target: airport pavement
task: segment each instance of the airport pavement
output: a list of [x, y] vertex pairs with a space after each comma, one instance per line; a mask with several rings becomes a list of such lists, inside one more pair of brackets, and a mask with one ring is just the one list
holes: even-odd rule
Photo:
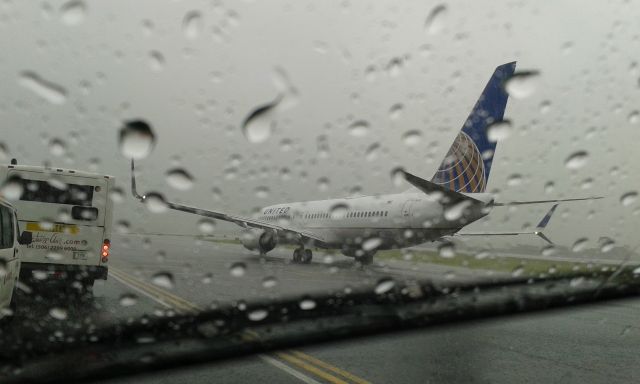
[[[324, 383], [437, 383], [460, 382], [489, 383], [536, 382], [582, 383], [587, 382], [637, 382], [640, 377], [637, 368], [640, 357], [640, 299], [613, 302], [585, 307], [395, 334], [272, 353], [218, 364], [212, 364], [139, 377], [109, 381], [115, 383], [233, 382]], [[172, 308], [179, 312], [194, 310], [217, 304], [285, 296], [297, 297], [310, 292], [333, 292], [350, 287], [374, 286], [383, 277], [390, 276], [399, 280], [421, 279], [459, 281], [500, 278], [504, 276], [490, 272], [398, 261], [380, 263], [361, 269], [350, 259], [337, 255], [332, 258], [318, 254], [311, 265], [290, 264], [290, 248], [277, 249], [264, 259], [237, 245], [199, 241], [186, 237], [147, 237], [118, 236], [114, 239], [109, 280], [96, 283], [93, 303], [87, 307], [69, 306], [67, 321], [48, 322], [42, 328], [42, 338], [57, 327], [68, 327], [87, 318], [100, 325]], [[47, 304], [38, 303], [39, 310], [47, 317]]]

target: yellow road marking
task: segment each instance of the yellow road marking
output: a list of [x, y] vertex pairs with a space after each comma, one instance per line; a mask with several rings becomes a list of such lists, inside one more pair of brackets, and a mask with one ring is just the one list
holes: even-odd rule
[[[305, 370], [333, 384], [349, 384], [349, 382], [343, 380], [321, 369], [322, 368], [337, 374], [357, 384], [371, 384], [371, 383], [337, 367], [331, 365], [323, 361], [299, 351], [291, 350], [293, 351], [283, 351], [275, 353], [274, 355], [289, 363]], [[112, 266], [108, 268], [115, 277], [126, 282], [177, 309], [187, 312], [198, 312], [203, 310], [199, 306], [156, 286], [146, 282]], [[254, 340], [259, 339], [259, 335], [253, 331], [245, 331], [243, 338], [250, 340]]]

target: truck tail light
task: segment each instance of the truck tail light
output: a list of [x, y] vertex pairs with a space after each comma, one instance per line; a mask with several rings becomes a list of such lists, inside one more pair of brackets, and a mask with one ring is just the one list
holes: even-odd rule
[[108, 262], [108, 259], [110, 251], [110, 241], [109, 239], [105, 239], [101, 250], [101, 260], [103, 263]]

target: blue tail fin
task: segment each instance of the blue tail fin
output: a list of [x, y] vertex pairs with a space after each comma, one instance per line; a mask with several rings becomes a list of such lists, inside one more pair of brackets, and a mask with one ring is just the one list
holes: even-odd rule
[[513, 75], [517, 63], [511, 62], [497, 67], [465, 122], [462, 128], [433, 177], [430, 181], [457, 192], [476, 193], [485, 191], [487, 185], [492, 162], [496, 146], [495, 142], [489, 141], [487, 129], [490, 125], [503, 120], [508, 97], [504, 87], [504, 82]]

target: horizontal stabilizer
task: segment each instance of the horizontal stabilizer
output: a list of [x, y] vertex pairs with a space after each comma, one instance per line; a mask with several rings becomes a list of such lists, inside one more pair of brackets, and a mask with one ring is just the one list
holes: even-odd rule
[[405, 171], [401, 171], [405, 179], [411, 184], [426, 194], [431, 195], [438, 196], [441, 202], [452, 205], [462, 201], [470, 201], [480, 203], [480, 201], [458, 192], [454, 191], [435, 183], [425, 180]]
[[558, 205], [559, 204], [554, 204], [551, 208], [545, 215], [538, 224], [534, 231], [526, 232], [512, 231], [514, 232], [493, 232], [471, 233], [456, 233], [455, 236], [506, 236], [529, 235], [534, 235], [539, 237], [548, 243], [553, 245], [553, 242], [541, 231], [546, 227], [550, 220]]
[[543, 200], [525, 201], [515, 201], [503, 203], [493, 203], [493, 206], [501, 206], [524, 205], [537, 204], [552, 203], [567, 202], [576, 201], [595, 200], [604, 198], [602, 196], [594, 196], [590, 197], [577, 198], [559, 199]]

